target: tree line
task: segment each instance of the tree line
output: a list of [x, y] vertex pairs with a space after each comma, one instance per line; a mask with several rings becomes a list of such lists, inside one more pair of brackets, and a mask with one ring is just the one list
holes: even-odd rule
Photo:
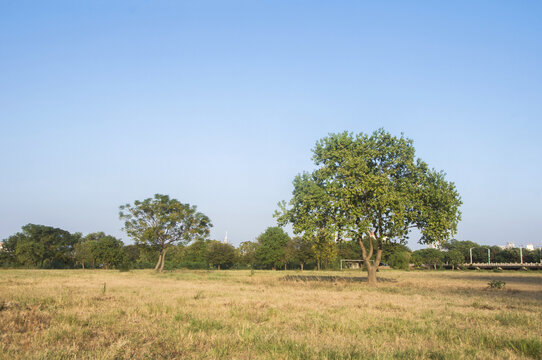
[[[162, 259], [165, 269], [187, 268], [196, 269], [338, 269], [341, 259], [362, 259], [361, 249], [355, 241], [347, 240], [322, 239], [317, 242], [309, 241], [299, 236], [291, 237], [279, 227], [269, 227], [253, 241], [242, 242], [238, 247], [215, 240], [205, 239], [198, 239], [189, 244], [172, 244]], [[49, 226], [29, 224], [22, 227], [21, 231], [3, 240], [0, 255], [0, 264], [4, 267], [14, 267], [56, 269], [78, 268], [87, 269], [110, 269], [155, 268], [160, 249], [144, 243], [126, 245], [119, 239], [101, 232], [90, 233], [85, 236]], [[470, 250], [472, 249], [473, 262], [488, 262], [487, 248], [490, 248], [492, 262], [519, 262], [520, 257], [519, 248], [503, 249], [497, 246], [483, 246], [470, 241], [451, 240], [442, 250], [430, 248], [412, 251], [406, 245], [389, 243], [383, 250], [382, 263], [398, 269], [408, 269], [411, 264], [434, 268], [445, 265], [454, 268], [470, 261]], [[540, 251], [523, 249], [523, 262], [540, 262]]]
[[[13, 263], [37, 267], [88, 266], [108, 268], [120, 264], [143, 264], [153, 261], [155, 270], [162, 271], [173, 258], [177, 263], [225, 268], [239, 266], [266, 268], [315, 266], [319, 269], [333, 266], [341, 256], [363, 259], [370, 284], [376, 284], [376, 273], [381, 263], [396, 261], [409, 262], [405, 245], [412, 229], [417, 228], [421, 235], [420, 244], [446, 244], [455, 234], [461, 215], [459, 208], [462, 202], [454, 184], [446, 180], [443, 172], [431, 168], [416, 156], [412, 140], [404, 137], [396, 137], [380, 129], [370, 134], [354, 134], [346, 132], [330, 135], [318, 141], [313, 151], [314, 171], [300, 174], [294, 178], [292, 197], [289, 202], [281, 202], [275, 216], [279, 226], [291, 225], [297, 237], [292, 239], [279, 227], [270, 228], [260, 235], [255, 243], [244, 243], [237, 249], [208, 239], [212, 224], [209, 218], [193, 206], [161, 194], [120, 207], [119, 217], [124, 223], [124, 231], [135, 243], [135, 247], [127, 249], [119, 244], [119, 240], [102, 233], [88, 235], [70, 234], [63, 230], [28, 224], [21, 232], [7, 239], [3, 256]], [[390, 249], [404, 249], [401, 253], [391, 252], [394, 257], [388, 259]], [[43, 232], [51, 240], [36, 242]]]

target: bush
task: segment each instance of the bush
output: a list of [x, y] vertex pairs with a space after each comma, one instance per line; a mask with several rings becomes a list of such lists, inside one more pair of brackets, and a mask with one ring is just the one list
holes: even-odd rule
[[127, 272], [131, 270], [132, 270], [133, 267], [131, 263], [127, 262], [123, 262], [118, 266], [118, 270], [121, 272]]
[[398, 252], [394, 253], [390, 256], [389, 263], [391, 267], [395, 269], [399, 269], [408, 270], [409, 268], [411, 255], [410, 253], [405, 251], [400, 251], [402, 252]]
[[488, 284], [489, 288], [492, 289], [502, 289], [505, 287], [506, 283], [506, 282], [498, 280], [491, 280]]

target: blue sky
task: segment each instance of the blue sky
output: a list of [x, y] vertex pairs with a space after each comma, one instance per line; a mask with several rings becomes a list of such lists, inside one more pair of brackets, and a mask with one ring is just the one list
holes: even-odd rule
[[118, 205], [162, 193], [197, 206], [214, 221], [212, 237], [222, 239], [226, 230], [233, 244], [251, 240], [275, 223], [272, 216], [278, 201], [289, 199], [295, 174], [312, 168], [311, 150], [317, 140], [334, 131], [371, 132], [379, 128], [414, 139], [417, 155], [455, 182], [465, 204], [457, 238], [485, 244], [542, 244], [542, 190], [540, 185], [542, 146], [542, 4], [537, 1], [372, 2], [352, 1], [184, 1], [88, 1], [42, 2], [0, 1], [0, 239], [17, 232], [25, 223], [45, 224], [82, 232], [104, 231], [128, 241], [118, 217]]

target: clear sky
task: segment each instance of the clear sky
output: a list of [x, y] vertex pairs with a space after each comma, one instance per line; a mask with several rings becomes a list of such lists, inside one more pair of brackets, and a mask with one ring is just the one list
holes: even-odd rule
[[464, 201], [457, 239], [487, 244], [542, 244], [542, 20], [542, 1], [185, 1], [48, 1], [0, 0], [0, 7], [0, 240], [18, 231], [26, 223], [44, 224], [85, 233], [103, 231], [128, 241], [117, 214], [119, 205], [161, 193], [194, 205], [213, 220], [212, 238], [223, 239], [226, 230], [232, 244], [252, 240], [275, 222], [272, 216], [278, 201], [290, 199], [294, 175], [312, 169], [311, 150], [318, 139], [334, 131], [371, 132], [380, 127], [413, 139], [418, 156], [454, 181]]

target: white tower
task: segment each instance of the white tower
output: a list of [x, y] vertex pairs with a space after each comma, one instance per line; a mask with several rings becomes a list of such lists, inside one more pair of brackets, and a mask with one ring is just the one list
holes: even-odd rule
[[223, 243], [226, 244], [228, 244], [228, 240], [227, 231], [226, 231]]

